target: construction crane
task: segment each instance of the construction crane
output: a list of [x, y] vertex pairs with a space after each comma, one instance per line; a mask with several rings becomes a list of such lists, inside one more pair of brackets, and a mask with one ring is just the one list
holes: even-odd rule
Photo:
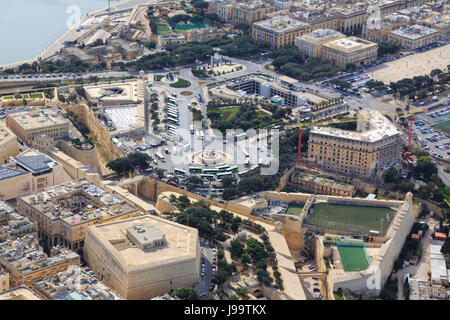
[[[303, 127], [320, 126], [325, 126], [329, 125], [334, 124], [344, 123], [357, 121], [359, 117], [351, 117], [348, 118], [337, 120], [319, 121], [315, 122], [303, 123], [299, 123], [286, 126], [287, 129], [298, 127], [299, 129], [299, 133], [298, 152], [296, 170], [300, 172], [301, 158], [301, 147], [302, 129]], [[417, 108], [408, 112], [403, 112], [403, 111], [391, 113], [380, 113], [385, 116], [394, 115], [399, 115], [410, 114], [410, 123], [408, 139], [408, 147], [407, 151], [405, 155], [408, 160], [411, 160], [411, 152], [410, 154], [412, 137], [413, 121], [414, 117], [413, 114], [417, 112], [422, 112], [427, 111], [427, 108], [421, 107], [423, 108]]]

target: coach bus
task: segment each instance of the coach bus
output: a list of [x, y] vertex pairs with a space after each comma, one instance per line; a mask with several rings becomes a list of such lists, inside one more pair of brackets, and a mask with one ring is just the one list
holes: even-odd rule
[[211, 181], [215, 180], [215, 176], [214, 175], [206, 174], [202, 174], [201, 177], [202, 179]]
[[217, 178], [219, 181], [224, 177], [228, 176], [231, 177], [233, 176], [232, 173], [219, 173], [218, 175], [217, 173]]
[[171, 122], [173, 124], [179, 125], [179, 120], [171, 117], [168, 117], [167, 120]]
[[186, 176], [186, 171], [179, 169], [174, 169], [174, 171], [175, 175]]
[[219, 172], [220, 171], [216, 168], [211, 168], [213, 169], [204, 169], [201, 171], [205, 174], [218, 174]]
[[227, 172], [230, 167], [230, 165], [226, 165], [224, 166], [218, 167], [219, 172]]
[[156, 158], [160, 160], [161, 162], [165, 162], [165, 157], [160, 153], [162, 152], [158, 152], [156, 153], [155, 154]]
[[192, 174], [200, 173], [200, 174], [202, 173], [202, 169], [201, 168], [197, 168], [191, 167], [190, 169], [189, 167], [189, 172]]
[[234, 166], [232, 167], [227, 170], [229, 172], [238, 172], [238, 166]]
[[247, 171], [249, 170], [238, 173], [238, 176], [241, 177], [247, 173], [249, 172]]

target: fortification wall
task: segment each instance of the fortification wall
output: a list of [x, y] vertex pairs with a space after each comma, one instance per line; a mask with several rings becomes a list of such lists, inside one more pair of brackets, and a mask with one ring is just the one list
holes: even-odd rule
[[99, 162], [98, 156], [95, 148], [88, 150], [81, 150], [69, 145], [66, 141], [60, 140], [55, 145], [70, 157], [80, 162], [85, 165], [89, 165], [92, 168], [96, 168], [98, 173], [107, 174], [102, 172], [102, 167]]

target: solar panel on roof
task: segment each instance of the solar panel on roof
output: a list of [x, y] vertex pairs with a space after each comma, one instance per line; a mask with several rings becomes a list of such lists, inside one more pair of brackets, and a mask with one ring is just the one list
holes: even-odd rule
[[4, 167], [0, 166], [0, 181], [5, 180], [22, 175], [26, 174], [26, 172], [15, 169]]

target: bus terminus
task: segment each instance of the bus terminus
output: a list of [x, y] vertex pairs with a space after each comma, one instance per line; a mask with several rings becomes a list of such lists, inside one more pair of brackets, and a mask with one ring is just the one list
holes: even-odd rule
[[230, 167], [230, 165], [226, 165], [224, 166], [218, 167], [219, 172], [227, 172]]

